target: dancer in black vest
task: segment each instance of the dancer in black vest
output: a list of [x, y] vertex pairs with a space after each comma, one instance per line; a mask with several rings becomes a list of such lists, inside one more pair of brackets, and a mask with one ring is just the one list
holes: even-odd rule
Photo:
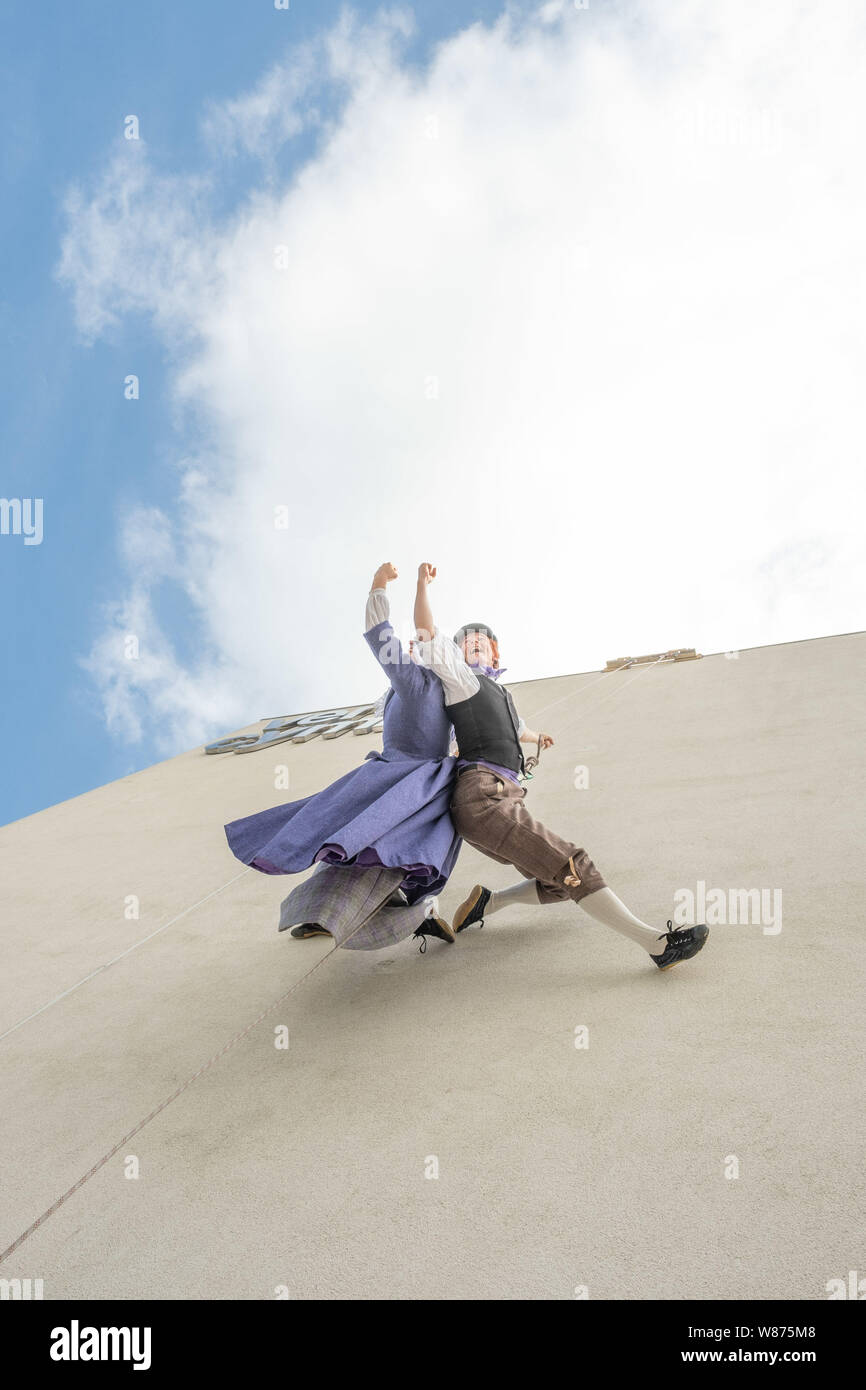
[[458, 748], [458, 776], [450, 812], [458, 833], [471, 845], [497, 861], [514, 865], [528, 882], [504, 891], [500, 904], [484, 886], [477, 884], [456, 914], [452, 925], [456, 934], [507, 902], [522, 900], [545, 904], [571, 898], [594, 918], [642, 946], [658, 969], [665, 970], [698, 954], [709, 935], [706, 925], [659, 931], [634, 916], [609, 887], [584, 848], [562, 838], [534, 819], [524, 807], [525, 789], [517, 780], [524, 767], [521, 741], [553, 745], [551, 736], [527, 730], [507, 689], [498, 682], [500, 671], [498, 640], [485, 624], [467, 624], [450, 640], [435, 628], [429, 601], [429, 588], [437, 569], [425, 563], [419, 569], [414, 616], [418, 635], [418, 657], [441, 678]]

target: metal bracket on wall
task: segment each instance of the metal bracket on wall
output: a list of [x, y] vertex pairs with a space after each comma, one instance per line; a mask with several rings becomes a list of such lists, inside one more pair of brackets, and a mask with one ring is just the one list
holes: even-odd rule
[[702, 659], [702, 655], [693, 648], [689, 649], [673, 649], [667, 652], [644, 655], [636, 658], [632, 657], [625, 657], [608, 660], [604, 669], [607, 672], [624, 669], [634, 666], [662, 663], [670, 661], [675, 662], [690, 660]]

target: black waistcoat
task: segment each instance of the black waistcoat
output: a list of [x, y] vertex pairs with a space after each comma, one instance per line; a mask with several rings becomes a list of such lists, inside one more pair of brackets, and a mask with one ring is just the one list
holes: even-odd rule
[[510, 692], [504, 687], [479, 672], [475, 672], [479, 682], [479, 690], [468, 698], [452, 704], [446, 704], [446, 709], [452, 721], [461, 759], [472, 761], [487, 761], [515, 772], [524, 771], [524, 761], [518, 735], [519, 721]]

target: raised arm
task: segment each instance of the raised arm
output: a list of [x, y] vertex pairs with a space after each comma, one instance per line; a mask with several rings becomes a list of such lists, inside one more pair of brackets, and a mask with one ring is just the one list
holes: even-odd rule
[[401, 643], [390, 622], [390, 609], [386, 588], [387, 584], [398, 577], [396, 567], [389, 561], [379, 566], [374, 575], [370, 592], [367, 598], [365, 639], [391, 685], [405, 697], [421, 694], [429, 677], [405, 654]]
[[414, 615], [417, 643], [416, 649], [420, 661], [435, 673], [442, 682], [446, 704], [458, 702], [475, 694], [479, 688], [478, 678], [467, 664], [463, 654], [452, 639], [436, 630], [429, 600], [429, 586], [436, 577], [436, 567], [426, 563], [419, 566]]
[[397, 568], [390, 562], [385, 562], [379, 566], [375, 572], [367, 600], [365, 618], [365, 633], [369, 631], [390, 617], [390, 608], [385, 586], [398, 577]]
[[414, 608], [414, 622], [417, 636], [419, 641], [428, 642], [432, 641], [435, 629], [429, 597], [429, 586], [436, 576], [437, 571], [435, 567], [423, 562], [419, 567], [416, 594]]

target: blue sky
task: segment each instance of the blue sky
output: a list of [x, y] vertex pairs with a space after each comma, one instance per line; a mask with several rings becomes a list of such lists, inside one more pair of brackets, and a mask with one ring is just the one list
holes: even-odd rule
[[[680, 645], [721, 651], [862, 628], [862, 423], [864, 202], [859, 182], [863, 37], [852, 14], [770, 0], [757, 11], [747, 0], [593, 3], [587, 11], [561, 0], [519, 4], [443, 2], [384, 7], [294, 0], [288, 13], [258, 0], [106, 3], [4, 6], [0, 22], [2, 141], [2, 497], [45, 499], [42, 545], [0, 534], [5, 735], [0, 821], [11, 821], [264, 716], [376, 697], [380, 682], [358, 633], [369, 574], [386, 557], [401, 567], [394, 614], [407, 623], [414, 565], [439, 563], [436, 601], [446, 627], [480, 617], [505, 633], [504, 656], [513, 680], [602, 667], [607, 658]], [[293, 512], [288, 537], [275, 535], [272, 514], [283, 503]], [[132, 112], [141, 121], [141, 142], [124, 141], [122, 120]], [[124, 634], [141, 638], [141, 661], [124, 659]], [[137, 373], [142, 398], [124, 400], [123, 380]], [[287, 269], [274, 268], [275, 246], [286, 246]]]
[[[128, 113], [139, 113], [161, 167], [181, 171], [200, 159], [197, 118], [205, 101], [225, 99], [251, 85], [279, 52], [327, 26], [341, 8], [330, 0], [294, 0], [288, 13], [246, 0], [150, 0], [146, 8], [81, 0], [74, 5], [4, 5], [0, 19], [2, 143], [2, 338], [0, 342], [0, 410], [3, 433], [2, 496], [45, 498], [44, 544], [25, 548], [19, 539], [3, 536], [0, 551], [4, 644], [4, 747], [0, 818], [4, 823], [148, 765], [158, 756], [151, 739], [132, 747], [108, 737], [98, 696], [77, 663], [94, 640], [100, 602], [111, 598], [117, 583], [116, 526], [118, 511], [131, 499], [146, 498], [158, 505], [171, 505], [172, 413], [164, 403], [164, 352], [143, 315], [126, 318], [109, 342], [81, 344], [68, 294], [53, 278], [63, 229], [62, 200], [67, 185], [96, 176]], [[458, 23], [498, 14], [499, 4], [432, 2], [415, 5], [418, 55]], [[132, 411], [122, 395], [123, 378], [133, 369], [145, 381], [148, 400]], [[241, 197], [254, 170], [247, 167], [221, 189], [227, 205]], [[176, 595], [165, 614], [169, 627], [183, 643], [182, 604]], [[291, 150], [285, 164], [304, 159], [304, 142]]]

